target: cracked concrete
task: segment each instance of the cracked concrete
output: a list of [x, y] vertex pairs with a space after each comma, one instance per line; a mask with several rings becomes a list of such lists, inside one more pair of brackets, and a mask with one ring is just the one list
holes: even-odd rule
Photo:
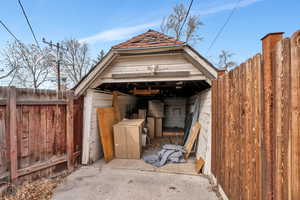
[[116, 168], [118, 161], [115, 161], [110, 164], [105, 164], [101, 161], [91, 166], [84, 166], [67, 177], [65, 183], [59, 185], [55, 191], [52, 200], [125, 200], [123, 199], [137, 200], [143, 199], [144, 200], [180, 200], [184, 199], [195, 200], [216, 200], [218, 199], [211, 186], [207, 178], [197, 175], [191, 175], [145, 170], [140, 167], [136, 169], [134, 167], [130, 168]]

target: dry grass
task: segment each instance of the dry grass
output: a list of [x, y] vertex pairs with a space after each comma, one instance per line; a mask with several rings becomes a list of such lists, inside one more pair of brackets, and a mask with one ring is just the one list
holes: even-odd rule
[[63, 181], [63, 178], [57, 178], [53, 179], [44, 179], [35, 181], [31, 183], [25, 184], [16, 188], [9, 187], [12, 188], [2, 197], [0, 197], [0, 200], [50, 200], [52, 196], [53, 192], [53, 191], [57, 186], [57, 185]]

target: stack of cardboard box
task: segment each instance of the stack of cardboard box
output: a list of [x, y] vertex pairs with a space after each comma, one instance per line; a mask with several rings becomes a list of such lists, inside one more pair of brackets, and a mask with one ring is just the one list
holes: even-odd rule
[[158, 137], [162, 137], [162, 120], [164, 116], [164, 104], [162, 101], [156, 100], [152, 100], [148, 102], [148, 111], [147, 124], [150, 138]]

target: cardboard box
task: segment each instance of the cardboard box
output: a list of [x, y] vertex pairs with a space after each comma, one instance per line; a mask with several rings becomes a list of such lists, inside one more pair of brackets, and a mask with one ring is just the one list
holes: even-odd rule
[[155, 118], [151, 117], [149, 117], [148, 116], [147, 121], [148, 134], [150, 138], [154, 138], [155, 136]]
[[137, 113], [133, 113], [132, 115], [132, 119], [138, 119], [138, 114]]
[[164, 116], [164, 103], [162, 101], [156, 100], [152, 100], [148, 102], [148, 116], [159, 118], [163, 118]]
[[155, 136], [158, 137], [162, 137], [163, 130], [162, 129], [162, 118], [155, 118]]
[[138, 119], [146, 119], [146, 110], [144, 109], [139, 109], [138, 112]]
[[117, 158], [134, 159], [140, 159], [141, 154], [142, 142], [142, 130], [144, 122], [144, 120], [142, 119], [133, 119], [129, 120], [124, 120], [113, 126], [114, 136], [115, 157]]

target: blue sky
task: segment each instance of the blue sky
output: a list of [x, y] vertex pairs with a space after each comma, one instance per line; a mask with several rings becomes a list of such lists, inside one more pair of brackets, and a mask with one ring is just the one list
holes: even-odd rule
[[[91, 56], [95, 57], [102, 48], [107, 52], [112, 45], [117, 44], [149, 29], [159, 30], [159, 26], [163, 17], [168, 15], [177, 3], [189, 4], [189, 0], [154, 0], [150, 1], [142, 0], [112, 0], [108, 1], [90, 0], [22, 0], [23, 4], [39, 40], [43, 37], [49, 40], [58, 41], [71, 37], [89, 43]], [[298, 29], [300, 29], [300, 0], [242, 0], [238, 9], [234, 14], [229, 23], [210, 51], [207, 52], [208, 48], [220, 27], [222, 26], [237, 1], [238, 0], [195, 0], [191, 12], [194, 14], [199, 14], [204, 24], [201, 28], [200, 33], [205, 39], [194, 46], [201, 54], [210, 60], [214, 61], [219, 53], [223, 49], [228, 50], [235, 53], [234, 60], [241, 62], [254, 55], [258, 52], [260, 52], [261, 46], [260, 38], [268, 33], [281, 31], [286, 33], [285, 36], [289, 36]], [[34, 41], [30, 33], [25, 20], [18, 5], [17, 0], [2, 0], [0, 10], [0, 18], [12, 31], [19, 39], [26, 43], [33, 43]], [[7, 41], [12, 39], [10, 35], [0, 26], [0, 51]]]

